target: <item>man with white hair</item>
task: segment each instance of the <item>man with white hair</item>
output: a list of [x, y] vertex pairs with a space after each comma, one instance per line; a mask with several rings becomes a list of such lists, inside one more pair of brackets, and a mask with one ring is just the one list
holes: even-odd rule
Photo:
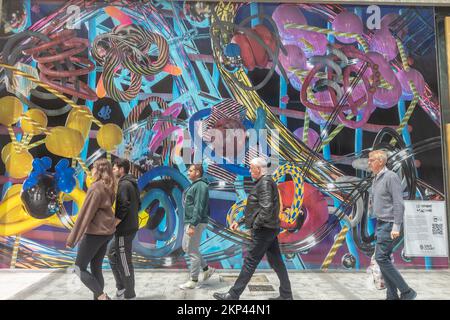
[[280, 281], [280, 296], [271, 300], [293, 300], [290, 281], [287, 270], [282, 258], [280, 249], [277, 237], [279, 232], [280, 226], [279, 214], [280, 210], [280, 200], [277, 185], [268, 173], [268, 164], [266, 160], [262, 158], [255, 158], [250, 163], [250, 169], [251, 177], [257, 182], [247, 197], [247, 203], [243, 219], [238, 222], [234, 222], [231, 226], [231, 230], [236, 230], [243, 221], [251, 232], [251, 241], [239, 276], [232, 288], [227, 293], [214, 293], [213, 297], [219, 300], [238, 300], [265, 254], [270, 265], [276, 273]]
[[[393, 265], [390, 257], [392, 253], [394, 245], [394, 240], [399, 237], [404, 213], [403, 194], [401, 182], [397, 174], [391, 171], [386, 168], [387, 156], [386, 152], [382, 150], [376, 150], [369, 153], [368, 166], [375, 176], [372, 185], [372, 205], [373, 211], [377, 218], [375, 258], [379, 266], [384, 279], [387, 291], [387, 300], [411, 300], [415, 298], [417, 294], [413, 289], [408, 286], [399, 272]], [[399, 298], [397, 290], [401, 291]]]

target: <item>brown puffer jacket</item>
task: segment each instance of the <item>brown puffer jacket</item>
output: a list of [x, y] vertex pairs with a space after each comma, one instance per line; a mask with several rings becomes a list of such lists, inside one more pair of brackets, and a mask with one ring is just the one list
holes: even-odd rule
[[95, 181], [88, 190], [84, 203], [78, 215], [74, 226], [70, 234], [67, 239], [67, 246], [73, 248], [80, 240], [84, 234], [99, 235], [111, 235], [116, 231], [115, 222], [115, 215], [112, 208], [115, 196], [101, 181]]

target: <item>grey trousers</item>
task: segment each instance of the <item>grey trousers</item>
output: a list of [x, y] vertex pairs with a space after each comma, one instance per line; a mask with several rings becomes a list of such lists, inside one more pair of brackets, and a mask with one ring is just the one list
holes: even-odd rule
[[202, 256], [199, 249], [200, 245], [201, 238], [204, 230], [206, 229], [207, 225], [206, 223], [199, 223], [195, 228], [195, 233], [192, 237], [187, 234], [187, 231], [190, 225], [185, 225], [184, 230], [184, 235], [182, 243], [182, 247], [185, 253], [187, 253], [190, 261], [190, 277], [192, 281], [198, 281], [199, 275], [201, 270], [207, 266], [207, 265]]

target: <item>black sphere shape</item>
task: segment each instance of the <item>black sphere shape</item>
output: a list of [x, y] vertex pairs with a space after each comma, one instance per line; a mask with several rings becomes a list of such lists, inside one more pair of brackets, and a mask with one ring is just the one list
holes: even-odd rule
[[50, 175], [41, 175], [36, 185], [31, 188], [27, 190], [23, 190], [21, 194], [21, 198], [27, 212], [33, 217], [37, 219], [45, 219], [51, 216], [57, 212], [59, 208], [58, 199], [58, 193], [56, 187], [56, 183], [54, 177]]
[[341, 261], [343, 266], [347, 269], [351, 269], [355, 267], [356, 263], [356, 258], [351, 254], [347, 253], [342, 257], [342, 261]]

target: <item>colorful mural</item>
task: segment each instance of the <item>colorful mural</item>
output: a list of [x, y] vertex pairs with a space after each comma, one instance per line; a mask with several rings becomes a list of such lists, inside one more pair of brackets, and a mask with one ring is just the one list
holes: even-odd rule
[[[372, 147], [389, 149], [389, 166], [402, 177], [405, 199], [444, 200], [441, 151], [440, 108], [437, 102], [437, 73], [433, 8], [425, 8], [265, 3], [154, 1], [42, 1], [3, 1], [0, 34], [0, 150], [0, 268], [64, 268], [73, 264], [76, 252], [65, 249], [65, 241], [90, 184], [90, 165], [100, 157], [130, 159], [141, 190], [140, 230], [134, 242], [134, 261], [137, 268], [185, 268], [187, 263], [181, 248], [183, 218], [182, 193], [189, 185], [186, 169], [193, 152], [204, 148], [212, 152], [200, 153], [210, 183], [211, 217], [208, 229], [202, 240], [201, 250], [209, 264], [218, 268], [240, 268], [248, 237], [244, 229], [232, 232], [228, 226], [244, 212], [246, 195], [252, 183], [248, 170], [249, 159], [265, 145], [277, 155], [278, 165], [272, 173], [278, 184], [282, 200], [280, 244], [289, 269], [367, 268], [374, 250], [374, 219], [369, 210], [370, 175], [367, 171], [367, 154]], [[438, 268], [447, 266], [447, 258], [413, 258], [405, 256], [402, 236], [396, 243], [394, 260], [402, 267]], [[244, 132], [244, 139], [225, 139], [225, 145], [217, 143], [208, 132], [231, 130]], [[269, 136], [252, 142], [249, 132], [270, 132]], [[231, 159], [226, 152], [226, 145], [233, 145]], [[239, 152], [243, 161], [232, 161]], [[269, 268], [266, 261], [260, 268]]]

